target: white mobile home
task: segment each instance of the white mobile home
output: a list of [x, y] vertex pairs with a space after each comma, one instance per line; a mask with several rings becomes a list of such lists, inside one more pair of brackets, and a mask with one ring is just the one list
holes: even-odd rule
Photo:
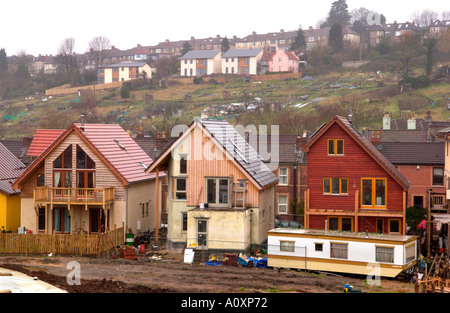
[[413, 236], [357, 233], [353, 232], [289, 229], [278, 228], [268, 232], [268, 266], [274, 267], [306, 269], [311, 270], [391, 277], [395, 277], [415, 265], [417, 258], [417, 237]]

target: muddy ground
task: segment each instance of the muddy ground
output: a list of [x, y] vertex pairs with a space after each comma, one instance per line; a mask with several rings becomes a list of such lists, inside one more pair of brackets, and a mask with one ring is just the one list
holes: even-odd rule
[[[332, 273], [305, 272], [291, 269], [254, 268], [227, 266], [209, 266], [200, 263], [188, 264], [183, 262], [183, 255], [167, 251], [159, 251], [157, 255], [153, 254], [139, 255], [136, 261], [117, 257], [112, 259], [72, 256], [50, 256], [44, 255], [36, 256], [0, 255], [0, 266], [25, 273], [62, 289], [70, 293], [274, 293], [343, 293], [344, 285], [349, 284], [364, 293], [414, 293], [414, 284], [407, 280], [391, 279], [382, 279], [380, 285], [369, 285], [365, 277], [337, 275]], [[67, 278], [73, 268], [67, 268], [68, 263], [76, 260], [80, 265], [81, 285], [68, 285]]]

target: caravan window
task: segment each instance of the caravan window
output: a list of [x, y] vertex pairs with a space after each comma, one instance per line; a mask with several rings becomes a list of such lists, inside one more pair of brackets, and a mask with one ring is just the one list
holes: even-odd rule
[[295, 242], [293, 241], [280, 241], [280, 251], [289, 252], [294, 252], [295, 248]]
[[333, 258], [347, 259], [348, 257], [348, 244], [344, 243], [330, 243], [330, 257]]
[[392, 247], [376, 247], [376, 260], [377, 262], [390, 263], [394, 263], [394, 248]]

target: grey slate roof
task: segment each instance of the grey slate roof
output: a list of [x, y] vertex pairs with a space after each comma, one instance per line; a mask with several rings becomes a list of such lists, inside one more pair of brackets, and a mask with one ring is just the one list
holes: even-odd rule
[[196, 119], [196, 121], [200, 123], [205, 127], [206, 131], [213, 135], [214, 137], [222, 146], [260, 186], [263, 187], [270, 185], [278, 181], [276, 176], [263, 161], [261, 157], [253, 147], [237, 132], [235, 128], [225, 121], [202, 119]]
[[258, 49], [231, 49], [222, 55], [222, 58], [233, 57], [254, 57], [258, 55], [264, 49], [260, 48], [256, 48]]
[[12, 195], [17, 194], [21, 191], [12, 189], [12, 184], [22, 173], [25, 169], [25, 165], [10, 151], [2, 144], [0, 142], [0, 192], [9, 196]]
[[192, 50], [190, 51], [189, 51], [181, 57], [179, 58], [180, 60], [187, 59], [208, 59], [213, 58], [222, 51], [218, 50]]
[[410, 164], [415, 165], [445, 165], [445, 143], [443, 142], [434, 143], [420, 142], [396, 142], [394, 143], [382, 143], [379, 148], [379, 150], [392, 164], [406, 165]]
[[126, 62], [123, 62], [112, 64], [101, 66], [99, 67], [102, 68], [107, 68], [124, 67], [141, 67], [145, 65], [147, 63], [145, 62], [136, 62], [134, 61], [130, 62], [124, 61]]

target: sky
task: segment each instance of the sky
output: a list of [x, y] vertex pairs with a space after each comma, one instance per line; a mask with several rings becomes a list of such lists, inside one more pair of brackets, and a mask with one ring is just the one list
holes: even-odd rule
[[[2, 3], [0, 18], [0, 48], [4, 48], [8, 56], [15, 55], [22, 51], [34, 55], [56, 55], [59, 46], [65, 38], [75, 38], [75, 51], [82, 54], [88, 50], [89, 43], [95, 36], [104, 36], [110, 39], [111, 44], [120, 49], [128, 49], [140, 44], [144, 46], [155, 45], [167, 39], [171, 41], [187, 40], [192, 37], [199, 38], [222, 36], [243, 38], [253, 32], [262, 33], [297, 30], [301, 24], [304, 30], [310, 26], [316, 27], [318, 21], [325, 19], [334, 0], [316, 0], [312, 1], [298, 0], [273, 1], [261, 0], [232, 0], [222, 1], [200, 0], [174, 0], [164, 1], [142, 0], [127, 1], [107, 0], [90, 0], [64, 1], [44, 0], [36, 1], [25, 0]], [[450, 4], [445, 0], [346, 0], [349, 11], [362, 7], [385, 15], [388, 23], [408, 21], [414, 12], [430, 9], [439, 13], [450, 10]]]

